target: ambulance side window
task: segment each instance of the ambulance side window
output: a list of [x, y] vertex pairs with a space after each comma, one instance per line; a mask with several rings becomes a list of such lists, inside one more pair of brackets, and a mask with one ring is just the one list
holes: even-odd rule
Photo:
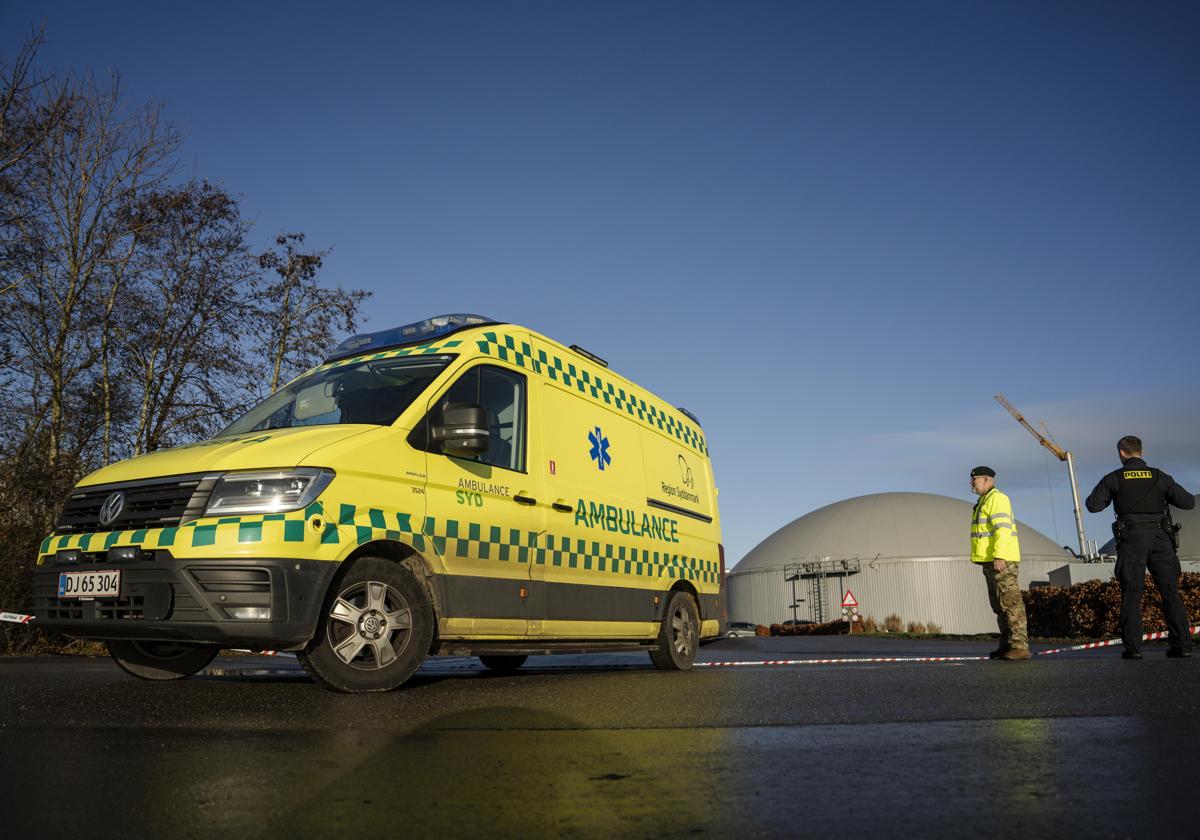
[[525, 377], [503, 369], [484, 365], [470, 369], [451, 386], [421, 425], [427, 427], [429, 422], [438, 423], [442, 409], [449, 403], [467, 403], [481, 405], [487, 411], [489, 423], [489, 450], [470, 460], [510, 470], [525, 471]]

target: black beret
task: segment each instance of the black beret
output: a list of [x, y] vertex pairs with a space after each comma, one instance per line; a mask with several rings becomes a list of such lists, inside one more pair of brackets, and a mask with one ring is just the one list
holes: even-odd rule
[[993, 469], [987, 466], [977, 466], [971, 471], [970, 475], [971, 477], [982, 476], [995, 477], [996, 473]]

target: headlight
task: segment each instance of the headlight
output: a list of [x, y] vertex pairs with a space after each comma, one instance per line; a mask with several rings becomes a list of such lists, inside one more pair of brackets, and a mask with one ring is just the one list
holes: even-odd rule
[[333, 471], [314, 468], [298, 468], [287, 470], [228, 473], [221, 477], [212, 490], [205, 511], [205, 516], [232, 514], [271, 513], [290, 511], [304, 508], [318, 497], [334, 477]]

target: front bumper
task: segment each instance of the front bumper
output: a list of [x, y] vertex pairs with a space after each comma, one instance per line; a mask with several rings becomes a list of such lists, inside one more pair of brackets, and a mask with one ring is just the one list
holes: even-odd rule
[[[84, 639], [170, 640], [259, 649], [298, 649], [314, 636], [324, 596], [339, 564], [327, 561], [234, 558], [193, 560], [156, 559], [125, 563], [59, 565], [51, 561], [34, 569], [33, 612], [40, 628]], [[121, 571], [120, 597], [88, 600], [58, 598], [59, 579], [61, 572], [115, 570]], [[228, 610], [240, 607], [270, 607], [270, 619], [255, 620], [235, 619]]]

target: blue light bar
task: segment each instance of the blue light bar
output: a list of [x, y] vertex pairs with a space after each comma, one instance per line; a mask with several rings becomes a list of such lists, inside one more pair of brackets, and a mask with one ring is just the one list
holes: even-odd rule
[[409, 344], [426, 342], [446, 336], [462, 329], [500, 322], [485, 316], [461, 313], [430, 317], [422, 321], [373, 333], [355, 335], [345, 340], [325, 359], [326, 363], [353, 356], [362, 355]]

